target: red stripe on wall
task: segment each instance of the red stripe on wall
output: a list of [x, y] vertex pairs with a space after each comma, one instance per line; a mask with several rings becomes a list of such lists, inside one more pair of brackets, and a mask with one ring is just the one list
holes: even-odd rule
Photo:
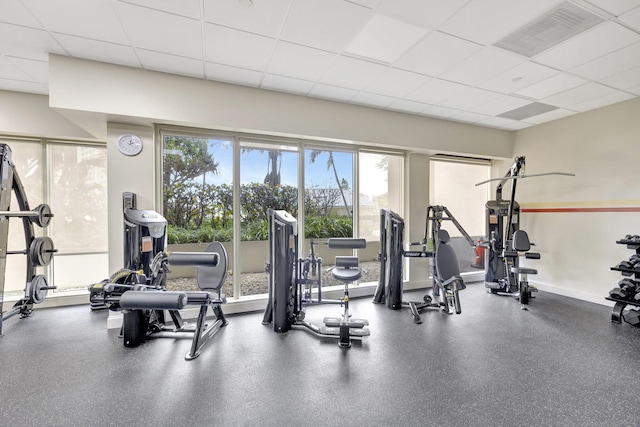
[[593, 207], [588, 208], [522, 208], [520, 212], [541, 213], [574, 213], [597, 212], [640, 212], [640, 207], [603, 207], [599, 208]]

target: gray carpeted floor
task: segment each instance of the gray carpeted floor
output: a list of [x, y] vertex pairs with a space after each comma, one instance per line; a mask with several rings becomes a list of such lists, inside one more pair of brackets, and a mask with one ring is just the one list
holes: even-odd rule
[[[320, 339], [301, 329], [279, 334], [261, 323], [262, 312], [228, 317], [229, 323], [205, 348], [201, 356], [191, 362], [183, 359], [190, 347], [190, 339], [155, 339], [135, 348], [125, 348], [117, 330], [106, 330], [106, 312], [91, 312], [87, 306], [38, 310], [30, 319], [12, 318], [4, 322], [4, 334], [0, 339], [0, 425], [79, 426], [188, 426], [408, 426], [638, 426], [638, 379], [640, 375], [640, 328], [610, 322], [611, 308], [541, 292], [531, 303], [528, 311], [521, 310], [516, 299], [486, 294], [483, 284], [471, 284], [461, 294], [462, 314], [449, 316], [433, 309], [423, 314], [423, 325], [413, 324], [408, 310], [392, 311], [367, 299], [352, 300], [352, 316], [368, 318], [372, 335], [345, 351], [334, 342]], [[325, 315], [339, 315], [339, 306], [327, 305], [308, 308], [307, 319], [319, 325]], [[406, 292], [405, 299], [421, 300], [423, 292]]]

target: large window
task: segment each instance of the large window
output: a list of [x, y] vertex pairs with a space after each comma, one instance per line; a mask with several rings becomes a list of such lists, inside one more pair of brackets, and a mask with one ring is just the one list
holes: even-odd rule
[[[357, 251], [361, 259], [377, 264], [379, 216], [379, 209], [390, 206], [401, 213], [403, 157], [398, 154], [358, 152], [357, 147], [346, 149], [339, 146], [296, 140], [234, 134], [204, 134], [168, 131], [161, 131], [163, 146], [163, 212], [169, 223], [168, 244], [191, 244], [182, 250], [194, 250], [212, 240], [224, 241], [230, 260], [229, 282], [224, 289], [226, 296], [237, 298], [267, 293], [268, 279], [264, 266], [268, 258], [268, 209], [285, 210], [298, 219], [299, 243], [299, 256], [303, 257], [310, 253], [310, 239], [322, 243], [331, 237], [365, 237], [368, 241], [366, 251]], [[169, 287], [195, 286], [195, 279], [185, 280], [177, 270], [169, 278]], [[323, 244], [315, 248], [328, 267], [336, 255]], [[372, 277], [363, 277], [362, 282], [378, 281], [377, 268], [370, 268]], [[356, 174], [360, 162], [360, 181], [366, 180], [376, 184], [360, 186]], [[325, 285], [330, 284], [330, 273], [323, 278]]]
[[[1, 140], [12, 149], [13, 162], [27, 195], [30, 209], [34, 209], [40, 203], [48, 203], [54, 216], [47, 228], [34, 227], [35, 234], [51, 236], [57, 251], [48, 267], [38, 267], [38, 274], [46, 274], [50, 284], [57, 286], [56, 293], [80, 290], [85, 291], [90, 284], [98, 282], [108, 276], [107, 227], [107, 176], [106, 147], [102, 145], [91, 145], [35, 140]], [[26, 256], [12, 255], [7, 260], [5, 276], [5, 295], [22, 296], [25, 283]], [[8, 251], [19, 251], [24, 249], [24, 233], [21, 219], [11, 218], [9, 228]], [[18, 210], [17, 201], [12, 193], [11, 210]]]
[[[488, 185], [475, 186], [475, 184], [490, 178], [490, 163], [481, 161], [473, 162], [456, 162], [431, 160], [430, 165], [430, 204], [445, 206], [470, 236], [474, 242], [485, 238], [486, 231], [485, 216], [485, 205], [488, 199]], [[447, 230], [451, 237], [451, 242], [455, 249], [459, 260], [461, 273], [466, 273], [478, 271], [484, 267], [475, 250], [463, 235], [451, 221], [443, 221], [442, 228]]]

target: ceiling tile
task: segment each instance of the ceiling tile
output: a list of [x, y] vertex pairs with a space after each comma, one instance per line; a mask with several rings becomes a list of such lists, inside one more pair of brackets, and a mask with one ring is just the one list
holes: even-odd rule
[[[203, 48], [202, 25], [200, 21], [128, 4], [117, 1], [116, 5], [124, 27], [134, 47], [197, 59], [203, 59]], [[167, 31], [170, 27], [171, 31]]]
[[25, 7], [20, 0], [4, 0], [0, 2], [0, 22], [8, 23], [35, 28], [42, 29], [42, 27], [38, 21], [34, 17]]
[[507, 0], [472, 0], [459, 12], [441, 26], [440, 30], [449, 34], [457, 36], [467, 40], [472, 40], [485, 45], [490, 45], [512, 31], [529, 22], [532, 17], [542, 13], [561, 2], [556, 0], [519, 1]]
[[470, 109], [470, 111], [491, 116], [498, 115], [515, 109], [531, 103], [531, 101], [516, 97], [504, 95], [498, 98]]
[[394, 97], [403, 97], [408, 93], [416, 89], [430, 80], [431, 78], [423, 75], [392, 68], [386, 70], [383, 74], [371, 83], [366, 89], [369, 92]]
[[499, 117], [488, 117], [478, 122], [477, 124], [482, 126], [502, 128], [503, 129], [511, 129], [511, 127], [521, 122], [517, 121]]
[[449, 118], [456, 115], [461, 113], [461, 111], [457, 109], [439, 106], [440, 105], [434, 105], [427, 109], [422, 112], [422, 114], [427, 115], [433, 117], [445, 118]]
[[304, 95], [310, 91], [314, 84], [313, 82], [282, 76], [271, 74], [265, 74], [262, 83], [260, 87], [265, 89], [285, 92]]
[[[204, 11], [205, 21], [270, 37], [274, 37], [278, 36], [289, 7], [290, 0], [281, 0], [255, 1], [251, 8], [244, 7], [236, 0], [204, 0]], [[181, 3], [174, 0], [168, 0], [174, 3]]]
[[461, 110], [470, 110], [480, 105], [485, 104], [498, 98], [501, 97], [501, 94], [494, 92], [478, 88], [471, 88], [471, 87], [441, 102], [440, 105]]
[[534, 58], [536, 62], [563, 70], [567, 70], [588, 62], [608, 53], [640, 41], [640, 35], [620, 25], [613, 22], [607, 21], [538, 55]]
[[481, 45], [474, 43], [436, 31], [430, 34], [423, 40], [399, 59], [394, 65], [395, 67], [424, 74], [431, 76], [437, 77], [454, 66], [482, 49]]
[[572, 110], [581, 111], [585, 111], [594, 109], [602, 107], [627, 100], [633, 98], [634, 96], [628, 93], [620, 91], [616, 91], [609, 94], [596, 98], [577, 104], [572, 105], [571, 108]]
[[614, 75], [602, 80], [603, 83], [623, 90], [640, 84], [640, 66]]
[[9, 61], [13, 63], [23, 71], [27, 75], [39, 83], [48, 84], [49, 80], [49, 71], [48, 62], [44, 61], [40, 61], [28, 59], [18, 58], [9, 58]]
[[626, 91], [640, 96], [640, 85], [636, 85], [638, 86], [631, 87], [626, 89]]
[[35, 79], [27, 74], [19, 67], [14, 63], [10, 61], [5, 58], [0, 56], [0, 79], [22, 80], [25, 81], [34, 81]]
[[146, 7], [152, 9], [196, 19], [199, 19], [203, 16], [201, 12], [202, 8], [200, 0], [182, 0], [178, 1], [172, 0], [118, 0], [123, 2]]
[[619, 16], [628, 11], [639, 6], [638, 0], [614, 0], [616, 1], [608, 0], [585, 0], [589, 3], [615, 16]]
[[335, 86], [350, 88], [357, 90], [362, 90], [367, 87], [370, 83], [381, 75], [387, 68], [387, 67], [374, 63], [370, 62], [343, 56], [339, 56], [333, 63], [321, 78], [319, 82]]
[[144, 69], [173, 74], [177, 74], [199, 78], [204, 78], [204, 65], [203, 61], [155, 52], [142, 49], [138, 49], [137, 53]]
[[569, 107], [578, 104], [613, 93], [615, 90], [605, 86], [595, 83], [587, 83], [587, 84], [571, 89], [543, 99], [541, 102], [560, 107]]
[[341, 0], [294, 0], [291, 4], [287, 17], [280, 34], [280, 39], [334, 52], [342, 52], [360, 30], [369, 20], [373, 14], [372, 10], [358, 5]]
[[395, 111], [411, 113], [416, 114], [421, 112], [430, 107], [431, 105], [402, 99], [399, 99], [388, 106], [386, 110], [391, 110]]
[[535, 100], [540, 100], [561, 92], [587, 83], [587, 80], [578, 77], [563, 73], [561, 73], [540, 82], [532, 84], [532, 85], [514, 92], [516, 94], [528, 97]]
[[317, 49], [286, 42], [279, 41], [276, 45], [271, 61], [268, 67], [268, 72], [271, 73], [311, 81], [317, 81], [324, 73], [337, 56], [331, 53]]
[[347, 52], [368, 58], [388, 63], [392, 63], [401, 55], [427, 34], [428, 30], [381, 14], [375, 14], [351, 42], [346, 49]]
[[267, 37], [228, 28], [212, 24], [205, 24], [206, 61], [211, 62], [235, 66], [242, 68], [252, 69], [261, 71], [265, 70], [271, 57], [272, 52], [274, 48], [275, 40]]
[[255, 71], [224, 65], [206, 62], [206, 78], [210, 80], [214, 80], [223, 82], [236, 84], [245, 86], [258, 87], [262, 77], [262, 73]]
[[605, 55], [587, 63], [571, 69], [569, 72], [595, 80], [601, 79], [636, 67], [640, 67], [640, 42], [638, 42], [607, 55]]
[[438, 79], [433, 79], [408, 95], [407, 95], [406, 99], [429, 104], [437, 104], [458, 94], [469, 88], [469, 86]]
[[442, 78], [453, 81], [470, 85], [477, 85], [501, 74], [514, 67], [527, 61], [524, 57], [493, 47], [485, 47], [485, 48], [461, 62], [450, 70], [440, 76]]
[[347, 102], [353, 98], [359, 91], [323, 84], [316, 84], [309, 93], [310, 96], [345, 102]]
[[487, 116], [481, 114], [464, 111], [450, 117], [451, 120], [464, 122], [467, 123], [476, 123], [487, 119]]
[[396, 98], [365, 92], [359, 92], [356, 96], [352, 98], [350, 102], [353, 103], [369, 106], [380, 108], [385, 108], [394, 102]]
[[620, 19], [623, 22], [631, 26], [635, 29], [640, 31], [640, 6], [636, 8], [621, 16]]
[[378, 9], [382, 13], [410, 23], [428, 28], [436, 28], [446, 21], [465, 5], [470, 0], [449, 0], [445, 1], [439, 0], [383, 0]]
[[44, 27], [50, 31], [84, 37], [98, 40], [124, 44], [129, 42], [114, 10], [109, 0], [60, 0], [52, 1], [30, 0], [22, 0], [24, 4]]
[[93, 60], [132, 67], [141, 67], [140, 63], [137, 58], [133, 48], [127, 45], [123, 45], [105, 42], [73, 36], [61, 34], [54, 34], [55, 38], [66, 51], [73, 57]]
[[0, 78], [0, 90], [4, 90], [36, 94], [44, 95], [48, 95], [48, 86], [39, 83], [13, 80], [9, 79], [4, 79]]
[[527, 61], [508, 70], [478, 85], [479, 87], [506, 94], [515, 92], [518, 90], [548, 78], [559, 73], [554, 69]]
[[0, 52], [5, 55], [43, 61], [48, 61], [48, 54], [53, 53], [63, 55], [67, 54], [49, 34], [47, 31], [0, 23]]

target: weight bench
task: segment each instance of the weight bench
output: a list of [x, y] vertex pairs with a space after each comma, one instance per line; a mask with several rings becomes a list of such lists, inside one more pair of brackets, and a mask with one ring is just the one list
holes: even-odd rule
[[[211, 242], [203, 253], [174, 252], [167, 255], [167, 263], [176, 266], [197, 266], [197, 282], [201, 291], [176, 291], [150, 290], [143, 286], [124, 292], [120, 298], [119, 304], [123, 311], [123, 323], [121, 331], [125, 347], [136, 347], [153, 335], [161, 332], [188, 333], [193, 334], [191, 349], [184, 359], [191, 360], [199, 356], [202, 348], [222, 327], [227, 325], [221, 306], [226, 300], [221, 291], [227, 276], [228, 268], [228, 260], [226, 252], [222, 244], [218, 242]], [[179, 311], [189, 306], [200, 306], [199, 313], [195, 326], [190, 325], [183, 320]], [[205, 324], [207, 313], [210, 307], [215, 318], [210, 325]], [[174, 325], [173, 329], [165, 324], [165, 309], [169, 313]]]

